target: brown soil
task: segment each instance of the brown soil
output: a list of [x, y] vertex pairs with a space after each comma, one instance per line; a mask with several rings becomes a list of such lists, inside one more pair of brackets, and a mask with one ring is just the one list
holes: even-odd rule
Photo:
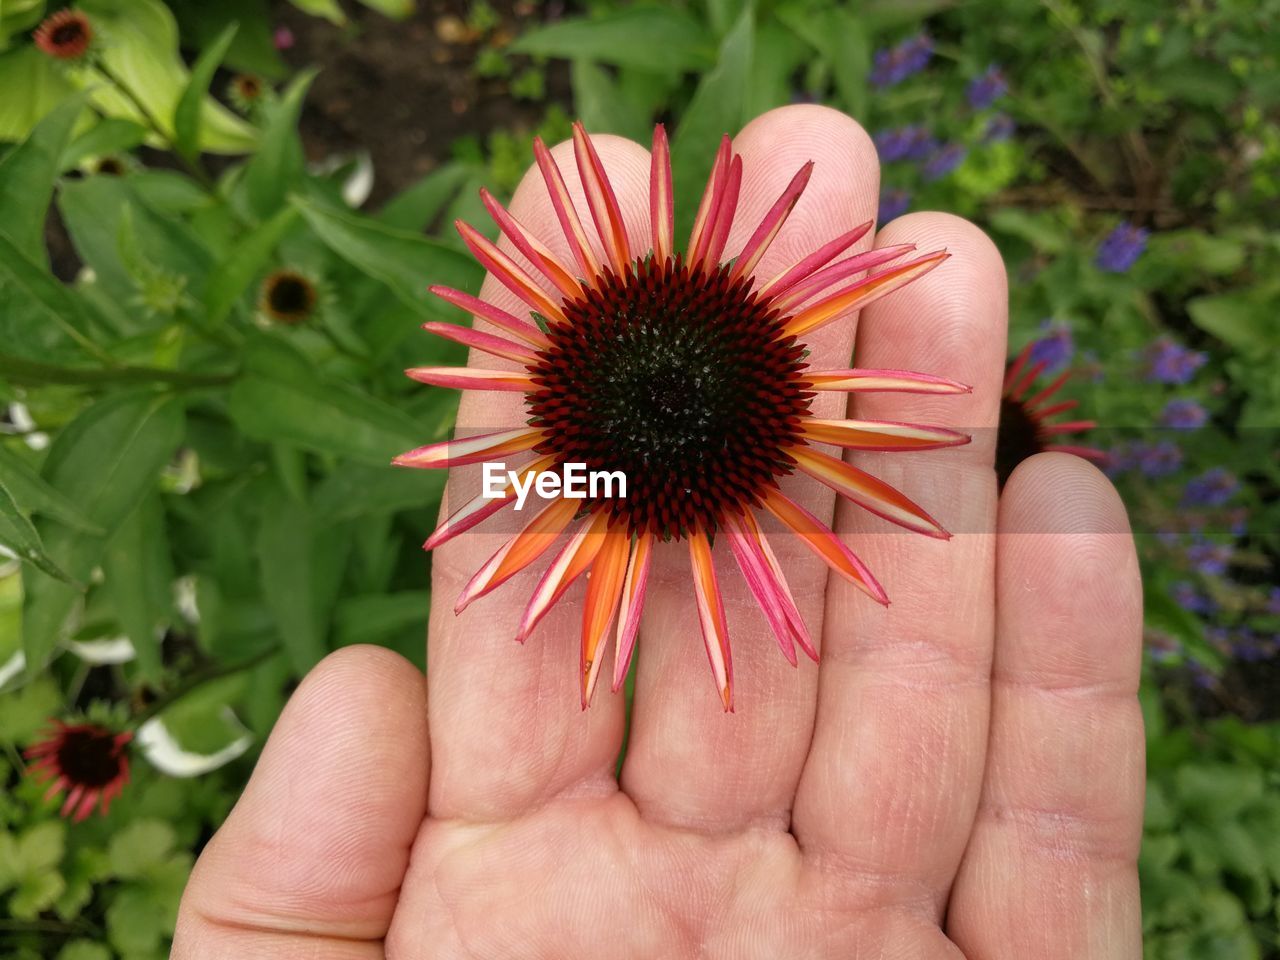
[[[498, 22], [478, 34], [467, 25], [471, 4], [464, 0], [419, 0], [417, 12], [405, 21], [393, 21], [354, 2], [344, 4], [352, 19], [346, 27], [338, 27], [281, 2], [272, 9], [279, 23], [292, 30], [297, 43], [282, 55], [294, 69], [318, 64], [322, 69], [310, 92], [301, 127], [309, 159], [362, 150], [370, 152], [375, 170], [374, 203], [381, 202], [449, 158], [453, 141], [467, 134], [482, 139], [491, 131], [530, 129], [541, 120], [547, 104], [514, 98], [507, 78], [482, 78], [472, 69], [477, 56], [485, 49], [501, 49], [533, 21], [546, 20], [549, 6], [526, 0], [495, 0], [489, 4]], [[565, 101], [568, 80], [562, 63], [547, 68], [548, 98]]]

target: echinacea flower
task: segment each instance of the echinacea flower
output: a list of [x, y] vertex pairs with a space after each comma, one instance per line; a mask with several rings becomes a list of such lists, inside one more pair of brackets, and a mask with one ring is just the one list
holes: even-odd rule
[[[522, 642], [575, 579], [590, 570], [581, 641], [581, 703], [586, 708], [597, 682], [610, 623], [617, 621], [612, 687], [620, 690], [630, 666], [653, 555], [658, 541], [686, 541], [701, 632], [723, 708], [733, 709], [732, 666], [725, 610], [712, 558], [713, 542], [727, 545], [790, 663], [797, 663], [796, 644], [815, 660], [817, 653], [759, 517], [771, 515], [843, 577], [883, 604], [886, 593], [842, 539], [779, 488], [778, 480], [798, 470], [853, 502], [903, 527], [937, 538], [950, 537], [936, 520], [899, 491], [816, 445], [883, 451], [934, 449], [970, 442], [955, 430], [897, 422], [816, 418], [809, 410], [816, 392], [895, 391], [959, 395], [970, 388], [936, 375], [893, 370], [808, 368], [804, 343], [815, 331], [922, 276], [950, 256], [941, 250], [901, 262], [915, 247], [906, 243], [836, 260], [872, 227], [867, 222], [826, 243], [772, 277], [754, 272], [806, 187], [814, 165], [802, 166], [734, 258], [724, 257], [744, 172], [742, 161], [723, 137], [686, 249], [676, 250], [669, 143], [661, 124], [654, 131], [650, 180], [650, 235], [646, 248], [635, 249], [623, 225], [620, 206], [591, 139], [577, 123], [572, 134], [575, 159], [604, 256], [597, 255], [552, 153], [535, 138], [534, 155], [574, 260], [564, 263], [484, 190], [480, 197], [510, 244], [546, 279], [538, 279], [476, 230], [459, 221], [461, 238], [490, 273], [523, 300], [537, 325], [458, 290], [433, 286], [433, 293], [498, 327], [499, 335], [445, 323], [427, 323], [428, 331], [518, 364], [515, 369], [419, 368], [407, 372], [419, 382], [462, 389], [522, 392], [528, 421], [519, 428], [425, 446], [395, 458], [399, 465], [432, 468], [482, 463], [532, 451], [523, 477], [581, 462], [590, 470], [622, 471], [627, 481], [627, 497], [553, 498], [468, 581], [454, 609], [458, 613], [535, 561], [566, 530], [568, 540], [542, 575], [515, 633]], [[449, 517], [425, 543], [433, 549], [491, 516], [516, 499], [514, 476], [497, 497], [478, 496]]]
[[1053, 421], [1056, 416], [1074, 410], [1079, 402], [1073, 399], [1053, 402], [1053, 397], [1071, 377], [1071, 371], [1066, 369], [1046, 385], [1031, 392], [1047, 368], [1047, 362], [1034, 360], [1035, 342], [1027, 345], [1010, 364], [1005, 374], [997, 440], [996, 469], [999, 482], [1002, 486], [1020, 462], [1040, 452], [1065, 452], [1104, 464], [1109, 458], [1104, 451], [1076, 443], [1066, 442], [1067, 435], [1086, 432], [1097, 426], [1093, 420]]
[[240, 73], [233, 76], [227, 86], [227, 96], [241, 113], [250, 113], [258, 107], [263, 99], [266, 87], [262, 79], [256, 75]]
[[287, 325], [296, 325], [305, 321], [311, 316], [319, 301], [319, 294], [314, 282], [301, 272], [291, 269], [280, 269], [270, 274], [263, 282], [259, 297], [259, 305], [263, 315], [276, 322]]
[[33, 39], [37, 47], [48, 56], [61, 60], [77, 60], [88, 52], [95, 34], [89, 19], [81, 10], [63, 9], [47, 17], [33, 33]]
[[88, 817], [97, 805], [106, 814], [112, 801], [129, 781], [127, 747], [133, 736], [129, 731], [117, 732], [96, 723], [66, 723], [53, 719], [45, 736], [26, 750], [24, 756], [34, 761], [27, 771], [39, 782], [49, 784], [45, 797], [46, 802], [60, 792], [66, 793], [60, 814], [79, 822]]

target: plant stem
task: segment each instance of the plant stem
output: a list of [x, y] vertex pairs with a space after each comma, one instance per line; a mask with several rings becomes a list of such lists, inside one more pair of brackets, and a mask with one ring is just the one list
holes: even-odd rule
[[230, 664], [212, 664], [192, 674], [183, 682], [158, 698], [145, 709], [133, 718], [132, 727], [136, 729], [181, 699], [207, 683], [249, 670], [268, 660], [279, 652], [280, 648], [278, 644], [274, 644], [252, 656]]

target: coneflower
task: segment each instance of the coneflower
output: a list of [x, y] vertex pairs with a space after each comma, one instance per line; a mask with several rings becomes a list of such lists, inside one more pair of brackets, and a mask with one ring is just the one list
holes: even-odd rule
[[[918, 450], [960, 445], [971, 438], [952, 429], [896, 422], [816, 418], [809, 411], [816, 392], [894, 391], [959, 395], [970, 388], [937, 375], [894, 370], [809, 368], [803, 342], [818, 330], [925, 274], [949, 257], [943, 250], [905, 260], [914, 245], [892, 246], [836, 260], [873, 226], [867, 222], [823, 245], [772, 277], [754, 271], [800, 197], [814, 165], [802, 165], [735, 258], [724, 259], [744, 171], [726, 136], [721, 144], [686, 248], [675, 247], [671, 170], [667, 136], [659, 124], [653, 137], [648, 250], [631, 247], [616, 196], [590, 138], [578, 123], [573, 134], [575, 159], [604, 256], [597, 256], [551, 152], [535, 139], [535, 157], [574, 260], [564, 263], [484, 190], [481, 198], [502, 232], [545, 280], [536, 278], [471, 226], [458, 222], [463, 240], [481, 263], [528, 306], [527, 319], [457, 290], [434, 286], [432, 292], [494, 325], [498, 334], [442, 323], [427, 323], [430, 332], [518, 364], [517, 369], [421, 368], [407, 371], [418, 382], [460, 389], [514, 391], [524, 394], [527, 422], [515, 429], [425, 446], [396, 458], [399, 465], [432, 468], [475, 464], [532, 452], [526, 475], [582, 462], [591, 470], [623, 471], [629, 485], [626, 498], [553, 499], [483, 565], [461, 592], [456, 613], [526, 568], [567, 531], [569, 537], [536, 586], [515, 634], [522, 642], [575, 579], [590, 570], [581, 637], [581, 703], [588, 705], [603, 664], [607, 633], [617, 619], [612, 688], [621, 688], [632, 658], [655, 543], [674, 540], [687, 543], [694, 595], [714, 680], [726, 710], [733, 709], [732, 662], [724, 607], [712, 558], [713, 544], [726, 543], [790, 663], [797, 663], [796, 645], [815, 660], [818, 655], [758, 517], [769, 514], [796, 535], [837, 573], [883, 604], [886, 592], [841, 538], [778, 487], [780, 478], [799, 470], [874, 514], [931, 537], [949, 537], [938, 522], [901, 492], [817, 446], [880, 451]], [[497, 497], [478, 496], [449, 517], [425, 543], [429, 550], [470, 529], [517, 499], [514, 477]]]
[[1019, 463], [1037, 453], [1054, 451], [1074, 454], [1101, 463], [1109, 460], [1107, 452], [1070, 441], [1070, 435], [1087, 432], [1097, 426], [1094, 420], [1054, 420], [1060, 415], [1074, 410], [1080, 402], [1074, 399], [1053, 401], [1054, 396], [1071, 378], [1071, 370], [1064, 370], [1046, 385], [1040, 387], [1037, 382], [1049, 365], [1049, 359], [1034, 360], [1038, 341], [1026, 346], [1010, 364], [1005, 375], [997, 441], [996, 468], [1001, 487]]
[[296, 270], [286, 268], [275, 271], [267, 276], [263, 282], [259, 297], [259, 308], [268, 319], [286, 325], [297, 325], [310, 318], [319, 301], [319, 293], [315, 284], [308, 276]]
[[94, 33], [90, 20], [83, 12], [71, 9], [63, 9], [47, 17], [33, 33], [33, 39], [37, 47], [46, 54], [59, 60], [75, 60], [84, 56], [92, 44]]
[[96, 723], [67, 723], [53, 719], [44, 737], [26, 750], [24, 756], [34, 761], [27, 772], [39, 782], [49, 784], [45, 797], [46, 802], [61, 792], [66, 794], [60, 813], [78, 822], [88, 817], [97, 805], [105, 815], [112, 801], [129, 781], [128, 745], [134, 735], [130, 731], [117, 732]]

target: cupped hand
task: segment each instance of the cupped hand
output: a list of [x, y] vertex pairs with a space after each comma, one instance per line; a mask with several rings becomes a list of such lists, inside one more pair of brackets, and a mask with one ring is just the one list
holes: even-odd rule
[[[1105, 478], [1081, 459], [1046, 453], [1021, 465], [998, 498], [992, 466], [1006, 345], [1007, 284], [998, 251], [976, 227], [949, 214], [917, 213], [898, 218], [863, 244], [948, 248], [953, 258], [921, 280], [814, 337], [811, 363], [838, 368], [856, 347], [857, 366], [921, 370], [973, 384], [966, 396], [854, 395], [849, 416], [945, 424], [974, 433], [972, 445], [943, 451], [857, 456], [858, 462], [905, 491], [957, 534], [948, 543], [902, 532], [799, 479], [787, 491], [846, 537], [891, 595], [885, 609], [833, 576], [799, 544], [774, 539], [804, 617], [821, 644], [821, 665], [786, 663], [737, 573], [719, 559], [735, 659], [736, 712], [726, 715], [708, 672], [683, 549], [659, 548], [639, 640], [633, 716], [627, 731], [624, 700], [602, 684], [589, 711], [578, 710], [578, 635], [583, 587], [571, 589], [523, 647], [510, 642], [537, 571], [453, 616], [453, 598], [496, 545], [483, 532], [461, 536], [436, 552], [427, 680], [391, 652], [358, 646], [333, 654], [306, 679], [288, 705], [241, 800], [200, 858], [181, 905], [175, 958], [392, 958], [396, 960], [830, 960], [859, 957], [1043, 960], [1135, 960], [1142, 955], [1136, 859], [1140, 836], [1145, 751], [1137, 694], [1142, 594], [1124, 509]], [[803, 162], [816, 161], [811, 183], [759, 270], [763, 274], [876, 214], [879, 172], [873, 144], [855, 121], [823, 107], [793, 106], [758, 117], [733, 142], [745, 165], [740, 212], [728, 248], [732, 254]], [[637, 249], [648, 244], [648, 151], [629, 140], [595, 138]], [[511, 211], [557, 252], [568, 253], [536, 172], [519, 187]], [[459, 427], [512, 426], [517, 400], [466, 395]], [[553, 150], [583, 210], [569, 144]], [[519, 303], [490, 278], [482, 296], [511, 310]]]

